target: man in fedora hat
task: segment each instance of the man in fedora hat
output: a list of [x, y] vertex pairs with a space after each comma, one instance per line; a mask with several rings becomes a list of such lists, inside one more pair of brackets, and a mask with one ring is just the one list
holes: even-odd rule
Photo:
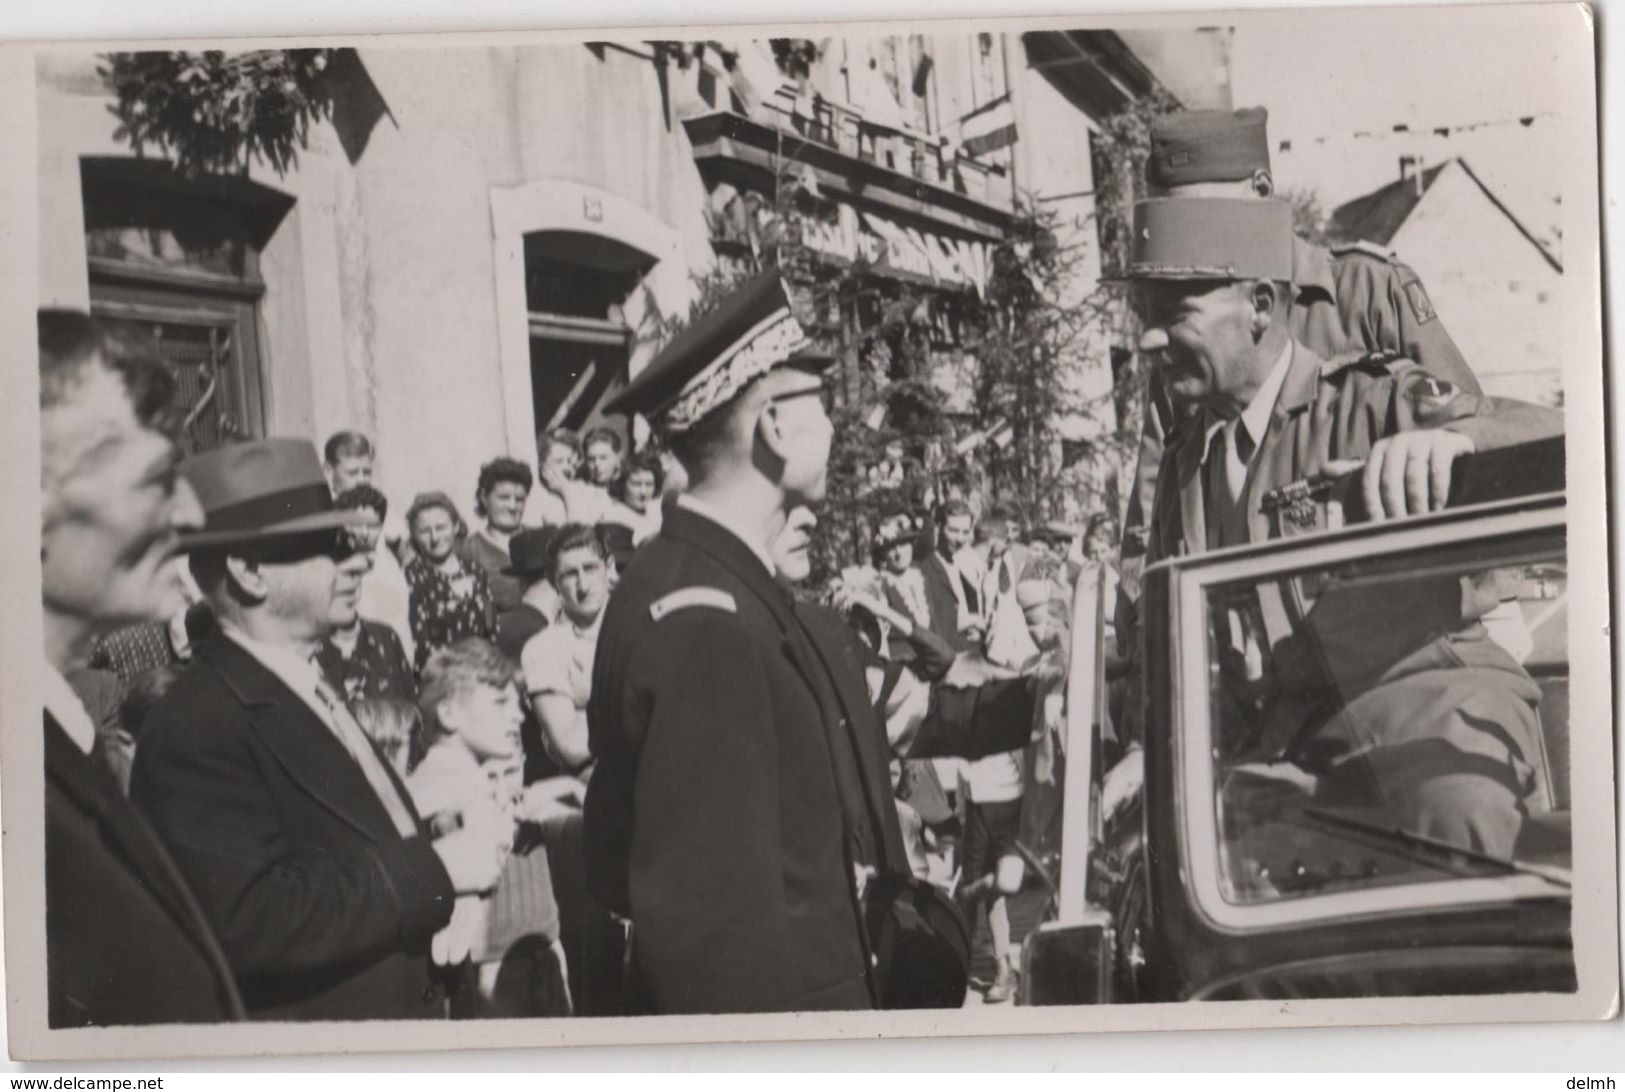
[[[1454, 459], [1463, 454], [1559, 434], [1562, 420], [1551, 410], [1477, 395], [1437, 379], [1412, 360], [1388, 355], [1327, 361], [1298, 340], [1290, 320], [1295, 298], [1291, 208], [1273, 199], [1182, 197], [1138, 202], [1130, 278], [1144, 331], [1139, 345], [1177, 400], [1198, 408], [1176, 424], [1163, 455], [1150, 519], [1147, 561], [1247, 544], [1330, 524], [1320, 500], [1285, 521], [1272, 518], [1265, 498], [1289, 483], [1360, 470], [1355, 501], [1375, 520], [1442, 509], [1449, 495]], [[1259, 608], [1260, 626], [1242, 622], [1244, 644], [1272, 658], [1273, 671], [1248, 670], [1247, 681], [1268, 687], [1277, 712], [1330, 686], [1347, 710], [1320, 725], [1324, 709], [1282, 734], [1266, 726], [1257, 744], [1266, 763], [1298, 763], [1334, 799], [1360, 777], [1377, 778], [1383, 825], [1493, 853], [1510, 853], [1524, 811], [1540, 792], [1529, 775], [1535, 750], [1537, 687], [1478, 623], [1496, 604], [1491, 580], [1420, 577], [1393, 595], [1367, 587], [1354, 603], [1295, 588], [1305, 620], [1294, 626], [1285, 612]]]
[[486, 890], [495, 882], [511, 832], [495, 815], [435, 816], [435, 828], [453, 833], [429, 837], [400, 781], [374, 749], [313, 660], [322, 641], [352, 614], [367, 556], [357, 551], [352, 526], [367, 513], [336, 509], [313, 446], [304, 440], [270, 439], [237, 444], [191, 459], [182, 469], [206, 510], [206, 529], [188, 537], [191, 569], [218, 618], [218, 631], [197, 648], [194, 664], [150, 711], [130, 787], [193, 885], [236, 973], [249, 1013], [257, 1020], [439, 1018], [445, 1005], [431, 980], [427, 955], [431, 938], [449, 920], [455, 895]]
[[87, 664], [95, 638], [119, 627], [171, 617], [184, 603], [173, 567], [182, 532], [202, 526], [202, 511], [190, 486], [176, 477], [178, 423], [174, 380], [158, 360], [131, 353], [85, 314], [47, 309], [39, 313], [41, 466], [41, 566], [44, 632], [45, 890], [47, 1021], [52, 1028], [147, 1023], [203, 1022], [242, 1018], [242, 1005], [225, 958], [192, 893], [152, 830], [93, 755], [96, 729], [65, 677]]

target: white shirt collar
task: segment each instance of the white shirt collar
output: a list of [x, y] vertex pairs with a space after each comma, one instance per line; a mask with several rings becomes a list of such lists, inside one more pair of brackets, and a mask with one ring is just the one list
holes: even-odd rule
[[776, 575], [776, 566], [767, 550], [753, 539], [729, 514], [696, 498], [687, 492], [678, 496], [676, 501], [677, 505], [718, 525], [745, 544], [762, 563], [770, 575]]
[[1211, 413], [1207, 415], [1208, 424], [1205, 430], [1202, 460], [1205, 464], [1215, 433], [1240, 421], [1247, 429], [1247, 434], [1256, 448], [1267, 431], [1269, 421], [1289, 369], [1293, 351], [1293, 341], [1288, 339], [1268, 376], [1237, 419], [1222, 419]]
[[44, 708], [83, 753], [90, 754], [96, 738], [94, 725], [88, 712], [68, 681], [51, 663], [45, 662], [42, 683]]

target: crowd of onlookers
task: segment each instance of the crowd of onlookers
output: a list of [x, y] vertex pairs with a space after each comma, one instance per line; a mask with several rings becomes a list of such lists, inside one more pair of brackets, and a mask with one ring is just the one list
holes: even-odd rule
[[[420, 816], [461, 815], [485, 806], [515, 832], [496, 888], [459, 898], [450, 925], [435, 935], [433, 959], [445, 972], [453, 1015], [600, 1015], [624, 1011], [621, 984], [626, 928], [587, 895], [579, 809], [594, 768], [586, 723], [598, 629], [619, 573], [662, 523], [662, 501], [683, 488], [682, 468], [668, 457], [626, 454], [620, 434], [600, 427], [582, 437], [552, 429], [538, 438], [537, 474], [522, 460], [497, 456], [479, 469], [471, 522], [446, 491], [419, 492], [400, 519], [373, 480], [377, 453], [366, 435], [346, 430], [326, 439], [321, 462], [337, 508], [367, 513], [352, 533], [355, 548], [369, 560], [354, 607], [321, 643], [315, 661], [324, 678], [404, 784]], [[823, 592], [866, 640], [872, 697], [898, 743], [926, 713], [932, 671], [960, 651], [977, 650], [994, 664], [1018, 671], [1042, 655], [1063, 655], [1073, 580], [1082, 565], [1105, 556], [1113, 531], [1100, 520], [1087, 531], [1057, 525], [1029, 532], [1012, 504], [993, 503], [979, 513], [967, 491], [951, 484], [929, 510], [917, 512], [900, 503], [873, 528], [873, 565], [845, 569]], [[1054, 758], [1059, 716], [1052, 702], [1050, 732], [1036, 726], [1032, 747], [977, 760], [898, 758], [891, 773], [914, 872], [956, 894], [973, 923], [983, 908], [999, 971], [986, 996], [1001, 1001], [1012, 993], [1016, 949], [1006, 904], [1038, 868], [1049, 868], [1059, 797]], [[89, 665], [70, 680], [98, 725], [98, 755], [125, 788], [144, 719], [214, 625], [209, 605], [193, 585], [188, 608], [167, 621], [131, 626], [101, 637]], [[789, 582], [807, 576], [788, 558], [778, 574]]]
[[[881, 517], [874, 534], [873, 565], [846, 569], [829, 592], [877, 655], [870, 679], [893, 739], [902, 739], [925, 708], [933, 664], [949, 654], [975, 651], [996, 667], [1024, 672], [1040, 657], [1066, 657], [1075, 583], [1086, 568], [1098, 574], [1115, 544], [1108, 517], [1097, 517], [1086, 529], [1060, 524], [1027, 529], [1016, 505], [997, 500], [978, 513], [968, 493], [950, 478], [941, 501], [924, 514], [899, 505]], [[1059, 848], [1060, 791], [1057, 755], [1064, 745], [1059, 694], [1045, 704], [1028, 748], [970, 760], [954, 758], [894, 759], [891, 769], [906, 846], [915, 874], [953, 892], [973, 926], [984, 911], [997, 977], [984, 985], [986, 1001], [1005, 1001], [1014, 994], [1019, 938], [1012, 931], [1009, 901], [1031, 881], [1054, 880]]]

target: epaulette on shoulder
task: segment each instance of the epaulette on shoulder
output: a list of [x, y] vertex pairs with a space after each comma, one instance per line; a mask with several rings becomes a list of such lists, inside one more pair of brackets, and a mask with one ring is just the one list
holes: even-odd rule
[[1391, 370], [1395, 365], [1408, 362], [1408, 358], [1402, 354], [1389, 350], [1375, 350], [1361, 350], [1336, 355], [1325, 359], [1321, 373], [1323, 377], [1329, 377], [1350, 368], [1357, 368], [1377, 373], [1384, 373]]
[[1336, 244], [1329, 247], [1331, 253], [1338, 256], [1354, 253], [1363, 254], [1389, 263], [1398, 262], [1397, 253], [1391, 249], [1387, 248], [1366, 240], [1359, 240], [1351, 242]]
[[649, 608], [652, 619], [657, 622], [673, 613], [689, 608], [703, 607], [737, 614], [737, 603], [730, 593], [717, 588], [702, 586], [692, 586], [675, 590], [654, 601]]

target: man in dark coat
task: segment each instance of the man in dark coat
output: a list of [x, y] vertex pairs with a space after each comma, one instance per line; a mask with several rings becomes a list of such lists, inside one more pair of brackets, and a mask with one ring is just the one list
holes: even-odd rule
[[144, 808], [194, 888], [235, 972], [250, 1014], [259, 1020], [441, 1018], [445, 1006], [430, 977], [430, 938], [449, 921], [455, 895], [485, 891], [496, 881], [508, 835], [493, 816], [465, 815], [454, 833], [430, 840], [391, 766], [379, 756], [313, 660], [320, 642], [353, 612], [367, 558], [347, 529], [359, 514], [335, 510], [313, 446], [303, 440], [264, 440], [234, 445], [191, 460], [182, 469], [204, 504], [208, 529], [189, 538], [193, 575], [215, 610], [219, 629], [197, 648], [195, 663], [152, 708], [132, 771], [131, 796]]
[[[848, 644], [819, 637], [797, 617], [788, 589], [776, 579], [771, 547], [792, 508], [822, 499], [831, 432], [818, 373], [829, 361], [812, 352], [776, 274], [755, 279], [673, 341], [609, 409], [643, 414], [661, 427], [691, 482], [666, 515], [661, 532], [638, 552], [611, 598], [598, 645], [588, 717], [596, 770], [584, 805], [589, 880], [600, 902], [632, 920], [634, 965], [647, 1008], [660, 1013], [866, 1009], [879, 1000], [860, 899], [872, 875], [907, 870], [888, 779], [884, 734], [877, 730], [862, 671]], [[1030, 714], [1030, 697], [1016, 692], [1009, 720]], [[961, 697], [962, 714], [985, 699]]]
[[818, 373], [829, 360], [812, 352], [777, 276], [761, 276], [676, 338], [609, 409], [642, 413], [660, 424], [691, 481], [655, 537], [627, 567], [607, 609], [598, 647], [589, 710], [591, 748], [598, 766], [585, 803], [589, 881], [601, 902], [632, 920], [635, 967], [651, 1009], [658, 1013], [862, 1009], [873, 1005], [858, 897], [864, 871], [902, 853], [894, 810], [875, 807], [873, 787], [886, 779], [884, 760], [855, 731], [836, 679], [795, 617], [787, 591], [774, 578], [770, 547], [792, 506], [822, 499], [831, 432]]
[[174, 382], [159, 362], [130, 354], [83, 314], [43, 310], [39, 316], [42, 489], [42, 582], [46, 664], [41, 676], [44, 700], [47, 1023], [54, 1028], [241, 1019], [243, 1009], [227, 963], [190, 890], [142, 816], [124, 797], [105, 767], [93, 758], [95, 727], [64, 677], [86, 664], [96, 637], [124, 626], [168, 617], [184, 602], [170, 566], [179, 545], [178, 533], [201, 525], [202, 514], [192, 489], [176, 477]]

